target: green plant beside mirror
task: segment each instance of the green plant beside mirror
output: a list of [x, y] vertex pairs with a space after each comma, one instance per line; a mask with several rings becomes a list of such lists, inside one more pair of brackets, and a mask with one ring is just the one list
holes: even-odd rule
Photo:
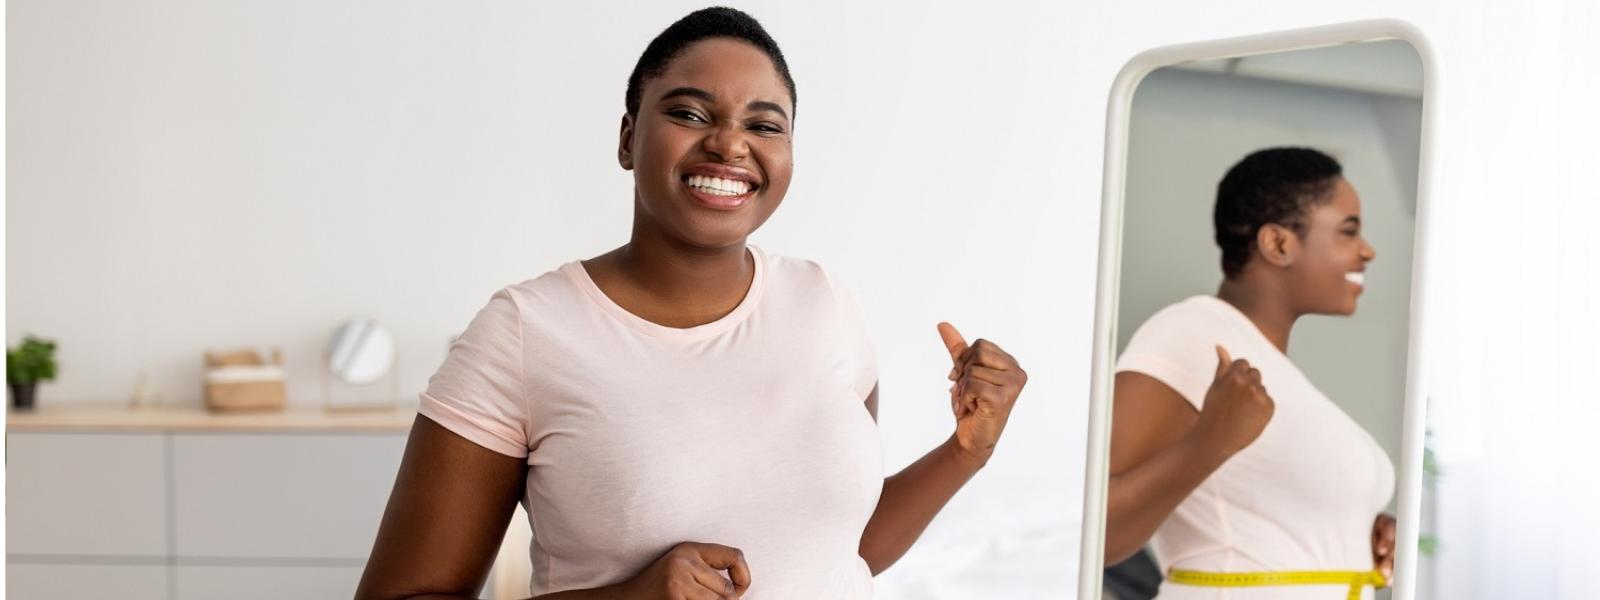
[[[1443, 470], [1440, 466], [1432, 446], [1432, 431], [1429, 427], [1425, 432], [1423, 463], [1423, 479], [1424, 493], [1431, 495], [1437, 490], [1437, 480], [1443, 476]], [[1439, 540], [1436, 534], [1430, 532], [1426, 532], [1419, 535], [1419, 552], [1426, 557], [1432, 557], [1437, 555], [1439, 548]]]
[[6, 365], [7, 379], [12, 395], [13, 407], [20, 410], [27, 410], [33, 407], [37, 382], [52, 380], [56, 373], [56, 363], [54, 355], [56, 344], [52, 341], [27, 335], [18, 347], [8, 348]]

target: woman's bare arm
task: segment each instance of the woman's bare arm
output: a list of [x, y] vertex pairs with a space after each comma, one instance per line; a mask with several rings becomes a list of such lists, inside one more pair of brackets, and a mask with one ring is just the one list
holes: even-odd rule
[[1134, 372], [1122, 372], [1115, 375], [1105, 547], [1105, 565], [1111, 566], [1135, 554], [1149, 539], [1156, 529], [1184, 499], [1220, 465], [1206, 453], [1199, 451], [1185, 435], [1198, 419], [1198, 411], [1175, 391], [1150, 376]]
[[1233, 360], [1218, 346], [1219, 362], [1215, 379], [1207, 392], [1203, 410], [1198, 411], [1174, 389], [1148, 375], [1131, 371], [1117, 373], [1114, 382], [1112, 427], [1104, 561], [1107, 566], [1123, 561], [1137, 552], [1184, 499], [1236, 452], [1252, 443], [1272, 416], [1273, 403], [1260, 383], [1260, 373], [1243, 360]]
[[[956, 431], [950, 438], [896, 474], [885, 479], [878, 504], [862, 535], [858, 551], [876, 576], [899, 559], [920, 536], [940, 510], [989, 460], [1027, 379], [1027, 374], [1010, 354], [989, 340], [979, 339], [969, 346], [953, 326], [942, 322], [937, 328], [954, 362], [949, 378], [956, 382], [951, 388], [951, 407], [956, 420]], [[877, 419], [878, 390], [875, 385], [865, 402], [869, 411]]]
[[370, 557], [355, 596], [361, 599], [438, 598], [471, 598], [483, 585], [515, 508], [522, 495], [526, 472], [525, 461], [483, 448], [420, 415], [414, 421], [398, 474]]
[[[988, 452], [981, 456], [963, 452], [953, 437], [897, 473], [885, 479], [879, 502], [863, 533], [859, 551], [874, 575], [881, 573], [901, 557], [920, 536], [930, 522], [955, 494], [987, 462]], [[877, 406], [877, 390], [875, 386], [867, 401], [868, 410], [876, 420]]]
[[[488, 450], [419, 415], [414, 422], [402, 462], [369, 562], [355, 594], [358, 599], [452, 600], [473, 597], [484, 584], [512, 514], [522, 495], [527, 469], [523, 460]], [[704, 576], [712, 569], [729, 570], [740, 592], [749, 585], [749, 570], [737, 550], [709, 544], [682, 543], [634, 578], [601, 588], [563, 591], [539, 596], [534, 600], [605, 600], [656, 597], [661, 589], [696, 587], [682, 584], [698, 580], [722, 581]]]

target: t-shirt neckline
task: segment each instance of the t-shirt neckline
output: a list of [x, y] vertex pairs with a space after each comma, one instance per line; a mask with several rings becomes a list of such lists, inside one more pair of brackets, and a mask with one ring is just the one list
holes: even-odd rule
[[599, 288], [580, 261], [571, 261], [561, 268], [568, 276], [598, 308], [634, 331], [656, 338], [678, 341], [695, 341], [718, 335], [739, 325], [754, 309], [763, 294], [766, 271], [766, 257], [759, 247], [751, 244], [745, 244], [754, 262], [754, 271], [749, 288], [740, 303], [729, 313], [714, 321], [688, 328], [671, 327], [650, 321], [630, 312], [616, 303]]

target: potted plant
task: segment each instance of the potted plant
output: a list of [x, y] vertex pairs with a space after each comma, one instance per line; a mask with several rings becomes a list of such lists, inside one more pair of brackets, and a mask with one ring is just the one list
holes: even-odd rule
[[33, 407], [37, 382], [50, 380], [55, 377], [56, 365], [54, 357], [55, 342], [30, 336], [26, 336], [20, 346], [13, 348], [8, 348], [6, 366], [8, 384], [12, 394], [13, 406], [19, 410], [27, 410]]

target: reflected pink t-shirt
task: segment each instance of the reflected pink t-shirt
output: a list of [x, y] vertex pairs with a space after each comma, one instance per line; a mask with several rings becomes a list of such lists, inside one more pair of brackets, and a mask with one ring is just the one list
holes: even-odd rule
[[[1164, 570], [1175, 568], [1211, 572], [1297, 571], [1304, 570], [1370, 571], [1373, 567], [1371, 536], [1374, 520], [1390, 501], [1396, 486], [1393, 463], [1374, 438], [1326, 396], [1240, 311], [1215, 296], [1197, 295], [1160, 310], [1137, 329], [1119, 358], [1115, 370], [1139, 372], [1160, 380], [1200, 411], [1215, 374], [1218, 344], [1260, 370], [1264, 387], [1275, 402], [1274, 413], [1259, 437], [1204, 480], [1155, 531], [1151, 541], [1155, 561]], [[1316, 585], [1216, 588], [1181, 585], [1166, 580], [1159, 589], [1158, 600], [1331, 600], [1347, 597], [1347, 585]], [[1362, 598], [1373, 598], [1373, 587], [1362, 589]]]
[[665, 327], [639, 318], [609, 300], [578, 261], [495, 293], [456, 341], [420, 399], [420, 413], [483, 447], [526, 460], [529, 470], [523, 502], [532, 525], [532, 594], [598, 587], [631, 578], [681, 541], [709, 542], [741, 548], [752, 572], [752, 586], [744, 598], [870, 598], [873, 590], [871, 571], [858, 553], [861, 534], [877, 503], [883, 481], [882, 450], [876, 427], [863, 403], [876, 382], [876, 364], [856, 300], [813, 262], [766, 254], [750, 245], [756, 271], [746, 297], [730, 314], [712, 323], [685, 329]]

